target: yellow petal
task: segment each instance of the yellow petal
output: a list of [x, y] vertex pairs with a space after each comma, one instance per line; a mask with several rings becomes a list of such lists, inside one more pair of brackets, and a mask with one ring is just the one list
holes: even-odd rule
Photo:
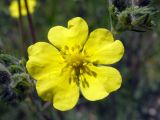
[[89, 100], [93, 101], [102, 99], [109, 95], [109, 93], [114, 91], [120, 88], [122, 80], [120, 73], [114, 68], [110, 67], [102, 66], [97, 67], [95, 66], [88, 66], [88, 68], [95, 74], [93, 75], [85, 73], [84, 74], [82, 78], [81, 76], [80, 83], [80, 88], [84, 97]]
[[50, 44], [43, 42], [39, 42], [35, 44], [30, 46], [28, 49], [29, 61], [28, 59], [26, 67], [30, 75], [37, 80], [44, 80], [46, 76], [52, 76], [54, 74], [59, 73], [64, 66], [62, 63], [63, 63], [63, 60], [59, 51]]
[[87, 59], [91, 62], [97, 64], [112, 64], [120, 60], [122, 57], [124, 53], [124, 47], [121, 41], [118, 40], [114, 41], [111, 32], [106, 29], [100, 28], [95, 30], [90, 34], [89, 38], [84, 47], [83, 52], [88, 57]]
[[79, 96], [79, 89], [76, 83], [75, 82], [70, 84], [66, 78], [63, 79], [67, 81], [65, 82], [61, 82], [63, 83], [59, 85], [62, 85], [56, 88], [56, 90], [57, 91], [54, 95], [53, 100], [53, 106], [57, 109], [63, 111], [69, 110], [73, 108], [76, 104], [78, 102]]
[[[53, 102], [53, 106], [57, 109], [63, 111], [65, 111], [73, 108], [76, 104], [78, 100], [79, 96], [79, 89], [76, 83], [74, 82], [70, 82], [69, 80], [70, 74], [69, 70], [67, 70], [62, 74], [58, 74], [55, 76], [48, 76], [48, 80], [47, 77], [44, 81], [38, 81], [36, 85], [36, 89], [38, 93], [38, 94], [42, 99]], [[49, 80], [49, 79], [53, 78], [51, 79], [53, 80]]]
[[75, 17], [77, 18], [74, 18], [70, 20], [69, 20], [68, 24], [68, 28], [67, 28], [60, 26], [56, 26], [50, 29], [48, 34], [48, 38], [50, 42], [58, 48], [62, 50], [63, 52], [66, 47], [71, 49], [75, 47], [79, 47], [81, 49], [83, 46], [87, 38], [88, 34], [88, 26], [86, 22], [81, 18], [79, 17]]
[[26, 66], [28, 71], [32, 77], [33, 77], [37, 80], [36, 87], [37, 92], [40, 97], [44, 100], [53, 102], [53, 105], [55, 108], [63, 111], [68, 110], [73, 108], [77, 102], [79, 97], [79, 89], [76, 83], [74, 82], [70, 82], [71, 71], [70, 73], [70, 67], [65, 67], [66, 65], [61, 57], [61, 55], [59, 51], [51, 45], [47, 43], [43, 42], [39, 42], [35, 44], [30, 46], [28, 49], [29, 59]]
[[[9, 5], [9, 10], [12, 17], [18, 18], [19, 17], [19, 13], [18, 0], [13, 0], [11, 3], [10, 7]], [[28, 8], [30, 13], [32, 14], [34, 11], [35, 5], [36, 7], [36, 0], [28, 0]], [[27, 14], [27, 12], [24, 0], [22, 0], [20, 1], [21, 5], [21, 12], [22, 16], [26, 16]]]

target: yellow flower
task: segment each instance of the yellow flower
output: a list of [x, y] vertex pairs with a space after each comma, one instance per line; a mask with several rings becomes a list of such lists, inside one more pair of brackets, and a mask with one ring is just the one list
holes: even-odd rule
[[108, 29], [101, 28], [94, 30], [88, 37], [88, 26], [86, 22], [80, 17], [72, 18], [68, 23], [68, 28], [60, 26], [56, 26], [50, 29], [48, 34], [48, 38], [51, 44], [44, 42], [39, 42], [33, 45], [28, 48], [29, 59], [26, 66], [29, 73], [37, 80], [36, 87], [39, 96], [44, 100], [53, 102], [53, 105], [55, 108], [63, 111], [68, 110], [73, 108], [79, 99], [80, 91], [85, 98], [91, 101], [94, 101], [102, 99], [109, 95], [112, 92], [120, 88], [122, 79], [120, 73], [116, 69], [106, 65], [112, 64], [120, 60], [124, 52], [124, 48], [122, 43], [118, 40], [114, 41], [114, 39], [110, 31], [106, 30]]
[[[18, 0], [12, 0], [12, 1], [9, 7], [10, 15], [15, 18], [18, 18], [19, 17], [19, 13]], [[36, 0], [27, 0], [28, 4], [28, 8], [31, 15], [34, 11], [34, 9], [36, 5]], [[25, 0], [20, 0], [21, 5], [20, 3], [21, 7], [21, 12], [22, 16], [26, 16], [27, 14], [27, 12], [25, 4]]]

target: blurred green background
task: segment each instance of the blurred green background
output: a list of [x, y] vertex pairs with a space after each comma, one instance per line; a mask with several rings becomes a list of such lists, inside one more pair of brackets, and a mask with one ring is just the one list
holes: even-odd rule
[[[105, 99], [95, 102], [88, 101], [81, 97], [77, 106], [72, 110], [65, 112], [61, 112], [54, 109], [50, 103], [46, 103], [39, 98], [35, 93], [28, 95], [22, 100], [18, 102], [10, 104], [10, 103], [3, 100], [0, 101], [0, 120], [160, 120], [160, 15], [158, 14], [150, 18], [153, 26], [147, 25], [144, 21], [136, 26], [141, 27], [145, 26], [145, 30], [141, 31], [131, 29], [130, 24], [125, 24], [126, 26], [119, 30], [117, 27], [119, 23], [114, 24], [114, 33], [116, 30], [115, 38], [120, 40], [124, 43], [125, 49], [125, 54], [122, 60], [114, 65], [118, 69], [119, 69], [123, 77], [122, 87]], [[114, 23], [114, 13], [108, 11], [111, 7], [111, 3], [110, 6], [108, 0], [37, 0], [37, 5], [34, 13], [32, 16], [33, 24], [35, 28], [37, 41], [44, 41], [48, 42], [47, 37], [48, 30], [55, 25], [59, 25], [66, 26], [68, 20], [73, 17], [80, 16], [84, 18], [87, 22], [91, 31], [101, 27], [111, 29], [110, 21], [112, 18]], [[32, 38], [30, 34], [27, 17], [23, 17], [23, 32], [19, 26], [19, 19], [15, 19], [10, 16], [8, 8], [11, 0], [0, 0], [0, 49], [1, 53], [10, 54], [18, 59], [27, 58], [27, 47], [32, 44]], [[160, 6], [160, 0], [135, 0], [135, 5], [142, 7], [148, 5], [149, 1], [152, 1], [148, 6], [158, 10]], [[112, 0], [120, 13], [127, 7], [131, 6], [127, 3], [131, 0], [127, 1], [123, 0]], [[133, 17], [127, 18], [128, 22], [132, 21]], [[146, 26], [151, 28], [146, 30]], [[148, 12], [147, 15], [151, 15]], [[139, 26], [144, 24], [144, 26]]]

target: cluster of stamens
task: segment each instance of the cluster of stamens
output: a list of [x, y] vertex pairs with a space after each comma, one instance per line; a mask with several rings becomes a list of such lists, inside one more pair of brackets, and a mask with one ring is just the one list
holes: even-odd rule
[[80, 46], [77, 46], [69, 48], [68, 46], [65, 46], [62, 53], [62, 56], [66, 65], [66, 66], [62, 69], [66, 71], [66, 69], [70, 71], [70, 78], [69, 82], [71, 83], [72, 81], [77, 83], [78, 84], [79, 84], [79, 80], [84, 81], [82, 82], [84, 87], [86, 86], [90, 87], [89, 86], [84, 76], [84, 73], [89, 75], [92, 76], [96, 77], [96, 73], [95, 72], [90, 70], [88, 67], [89, 64], [92, 64], [90, 63], [86, 60], [86, 56], [84, 53], [83, 55], [80, 49]]

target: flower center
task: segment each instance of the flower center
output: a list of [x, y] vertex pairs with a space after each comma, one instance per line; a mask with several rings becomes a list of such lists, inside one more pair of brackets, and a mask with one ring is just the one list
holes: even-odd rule
[[63, 51], [65, 51], [62, 54], [62, 56], [66, 65], [63, 69], [62, 72], [65, 71], [69, 71], [70, 75], [70, 79], [69, 82], [71, 83], [73, 81], [77, 83], [77, 85], [79, 84], [79, 80], [83, 80], [81, 81], [86, 84], [88, 86], [86, 83], [86, 81], [84, 77], [84, 73], [89, 75], [92, 76], [96, 77], [96, 73], [94, 71], [90, 70], [88, 66], [92, 64], [93, 63], [89, 63], [86, 59], [86, 56], [82, 54], [80, 50], [80, 46], [76, 46], [73, 48], [68, 49], [70, 48], [66, 46], [65, 47]]
[[75, 68], [77, 68], [82, 67], [85, 62], [85, 60], [81, 54], [79, 53], [75, 54], [72, 54], [69, 56], [68, 57], [66, 60], [68, 64], [69, 65]]
[[87, 62], [85, 59], [85, 56], [81, 54], [80, 50], [80, 46], [76, 46], [69, 49], [67, 46], [65, 46], [63, 55], [62, 55], [64, 59], [67, 64], [67, 66], [70, 66], [77, 69], [83, 66], [83, 64]]

